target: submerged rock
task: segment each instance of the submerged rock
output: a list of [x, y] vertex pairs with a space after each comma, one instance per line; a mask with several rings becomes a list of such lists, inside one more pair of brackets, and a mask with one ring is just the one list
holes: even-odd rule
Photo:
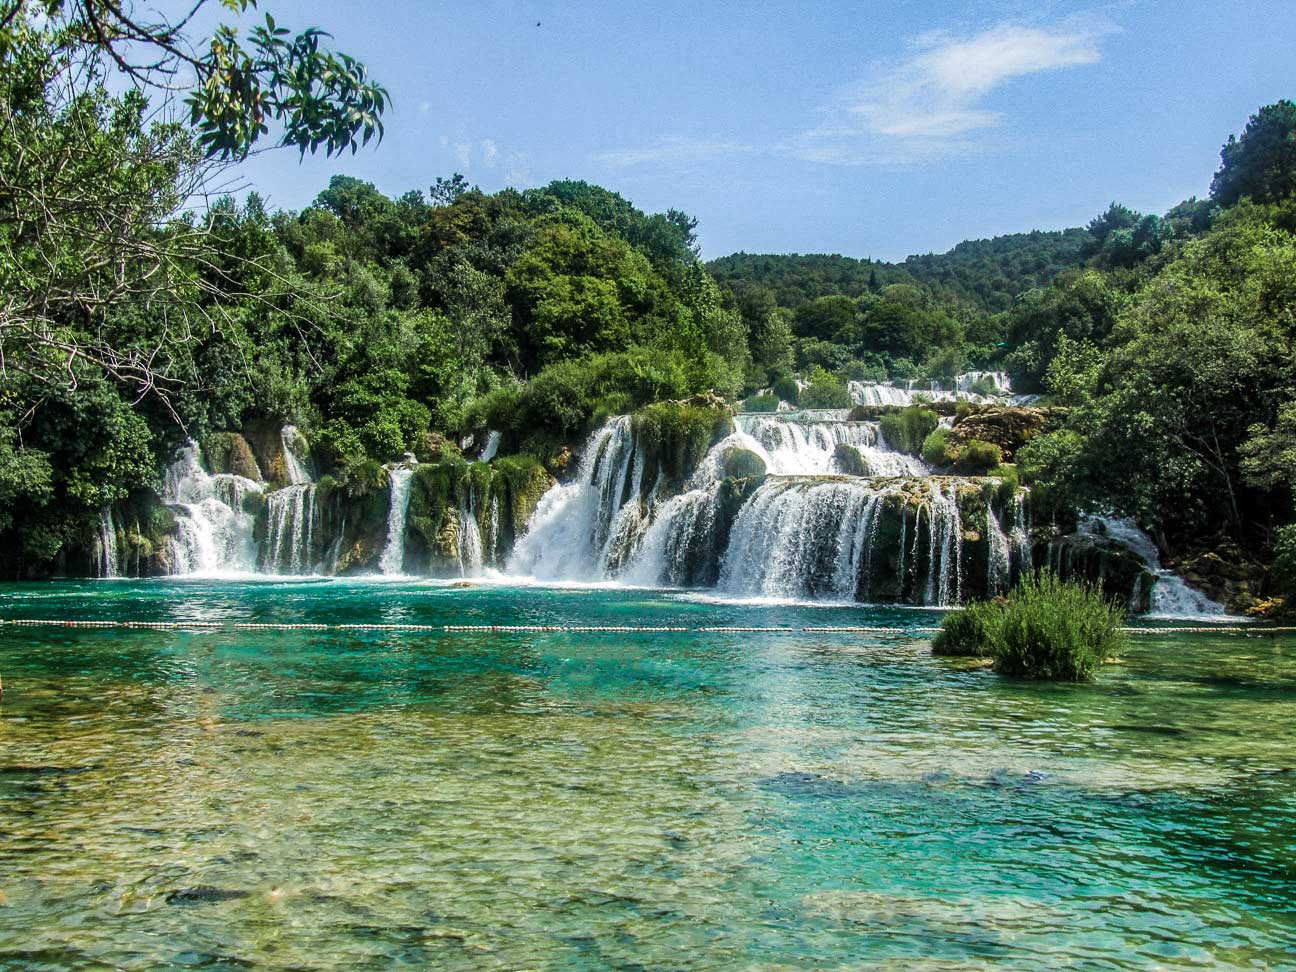
[[166, 903], [173, 905], [185, 905], [216, 902], [241, 899], [250, 896], [251, 892], [245, 890], [221, 888], [205, 885], [199, 885], [191, 887], [173, 890], [165, 896]]

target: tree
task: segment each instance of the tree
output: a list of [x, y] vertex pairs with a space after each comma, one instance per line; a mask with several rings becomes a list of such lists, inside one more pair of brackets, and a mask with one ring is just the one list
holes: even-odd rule
[[1250, 118], [1240, 138], [1231, 135], [1221, 151], [1221, 166], [1214, 177], [1210, 191], [1212, 199], [1222, 206], [1231, 206], [1246, 196], [1257, 202], [1271, 202], [1284, 199], [1296, 192], [1296, 103], [1287, 99], [1261, 108]]
[[[227, 270], [208, 246], [212, 222], [188, 215], [187, 208], [204, 200], [219, 170], [211, 159], [241, 157], [278, 122], [281, 144], [333, 154], [380, 136], [387, 95], [353, 58], [321, 49], [322, 32], [312, 27], [292, 38], [267, 15], [242, 47], [231, 27], [218, 27], [200, 54], [185, 33], [203, 0], [177, 22], [162, 20], [121, 0], [0, 0], [0, 307], [0, 374], [19, 374], [39, 385], [73, 388], [103, 372], [139, 395], [171, 395], [177, 387], [177, 374], [197, 335], [222, 325], [220, 298], [231, 291]], [[114, 321], [114, 310], [127, 304], [144, 306], [160, 326], [144, 331]], [[241, 13], [256, 5], [254, 0], [223, 0], [228, 10]], [[182, 115], [176, 97], [185, 96]]]

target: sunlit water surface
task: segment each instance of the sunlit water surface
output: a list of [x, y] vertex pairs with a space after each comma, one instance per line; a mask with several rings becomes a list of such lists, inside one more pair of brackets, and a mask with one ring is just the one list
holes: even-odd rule
[[478, 624], [895, 625], [895, 635], [642, 635], [104, 631], [0, 626], [0, 969], [579, 970], [1293, 969], [1296, 938], [1296, 642], [1265, 636], [1144, 636], [1091, 687], [1018, 684], [966, 663], [933, 659], [917, 629], [938, 616], [916, 610], [735, 605], [661, 592], [329, 581], [324, 583], [90, 582], [0, 587], [0, 617]]

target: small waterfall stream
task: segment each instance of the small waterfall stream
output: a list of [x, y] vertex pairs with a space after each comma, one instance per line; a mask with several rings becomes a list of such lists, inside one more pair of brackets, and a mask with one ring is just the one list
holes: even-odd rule
[[379, 570], [385, 575], [401, 575], [404, 569], [405, 549], [405, 529], [410, 495], [411, 481], [417, 462], [412, 455], [408, 455], [401, 464], [389, 467], [389, 502], [387, 540], [379, 560]]
[[97, 543], [95, 562], [97, 576], [104, 579], [113, 579], [119, 577], [119, 563], [117, 539], [117, 528], [111, 507], [107, 507], [101, 512]]
[[1154, 580], [1150, 593], [1150, 615], [1172, 617], [1206, 617], [1225, 614], [1224, 607], [1188, 585], [1184, 580], [1172, 571], [1162, 566], [1158, 549], [1151, 537], [1130, 519], [1105, 516], [1089, 516], [1081, 522], [1079, 532], [1083, 535], [1101, 539], [1105, 538], [1133, 553], [1141, 559]]

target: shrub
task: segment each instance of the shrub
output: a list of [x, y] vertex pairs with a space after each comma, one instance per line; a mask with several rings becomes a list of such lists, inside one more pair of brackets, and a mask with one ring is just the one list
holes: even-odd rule
[[948, 430], [942, 427], [937, 427], [927, 436], [922, 445], [921, 456], [924, 462], [933, 467], [940, 467], [949, 464], [948, 451]]
[[1003, 458], [1001, 449], [997, 445], [978, 439], [971, 439], [966, 442], [959, 451], [955, 464], [957, 471], [965, 475], [982, 475], [999, 466]]
[[918, 456], [927, 438], [939, 425], [939, 417], [934, 411], [915, 406], [911, 406], [897, 412], [893, 412], [883, 416], [880, 422], [881, 433], [886, 442], [895, 450]]
[[871, 475], [871, 470], [858, 447], [839, 442], [834, 451], [833, 462], [835, 468], [844, 475], [864, 477]]
[[988, 657], [992, 655], [995, 641], [995, 630], [1001, 614], [999, 604], [980, 602], [947, 614], [942, 621], [941, 629], [932, 642], [932, 653], [939, 656]]
[[779, 396], [772, 394], [757, 394], [749, 397], [742, 402], [742, 410], [748, 412], [765, 413], [777, 411], [780, 403]]
[[773, 394], [777, 396], [780, 400], [785, 401], [793, 405], [798, 405], [800, 398], [800, 389], [795, 379], [790, 376], [783, 376], [774, 382], [772, 388]]
[[804, 408], [849, 408], [852, 404], [846, 384], [834, 375], [822, 369], [816, 369], [811, 376], [809, 385], [801, 390], [800, 403]]
[[1000, 479], [1000, 485], [997, 492], [1001, 504], [1006, 505], [1012, 501], [1021, 487], [1020, 476], [1016, 466], [1009, 464], [1003, 464], [990, 471], [988, 475]]
[[969, 390], [972, 394], [988, 397], [999, 395], [1001, 391], [997, 382], [994, 378], [989, 375], [984, 375], [972, 383]]
[[853, 359], [847, 363], [843, 370], [844, 375], [848, 380], [873, 383], [880, 383], [887, 380], [887, 371], [884, 365], [876, 361], [867, 361], [859, 359]]
[[1081, 681], [1090, 679], [1098, 666], [1124, 648], [1127, 636], [1122, 628], [1125, 617], [1124, 610], [1104, 597], [1098, 587], [1059, 580], [1051, 571], [1043, 570], [1019, 583], [1006, 598], [970, 606], [946, 617], [932, 652], [943, 654], [986, 653], [994, 658], [996, 670], [1007, 676], [1034, 679]]

